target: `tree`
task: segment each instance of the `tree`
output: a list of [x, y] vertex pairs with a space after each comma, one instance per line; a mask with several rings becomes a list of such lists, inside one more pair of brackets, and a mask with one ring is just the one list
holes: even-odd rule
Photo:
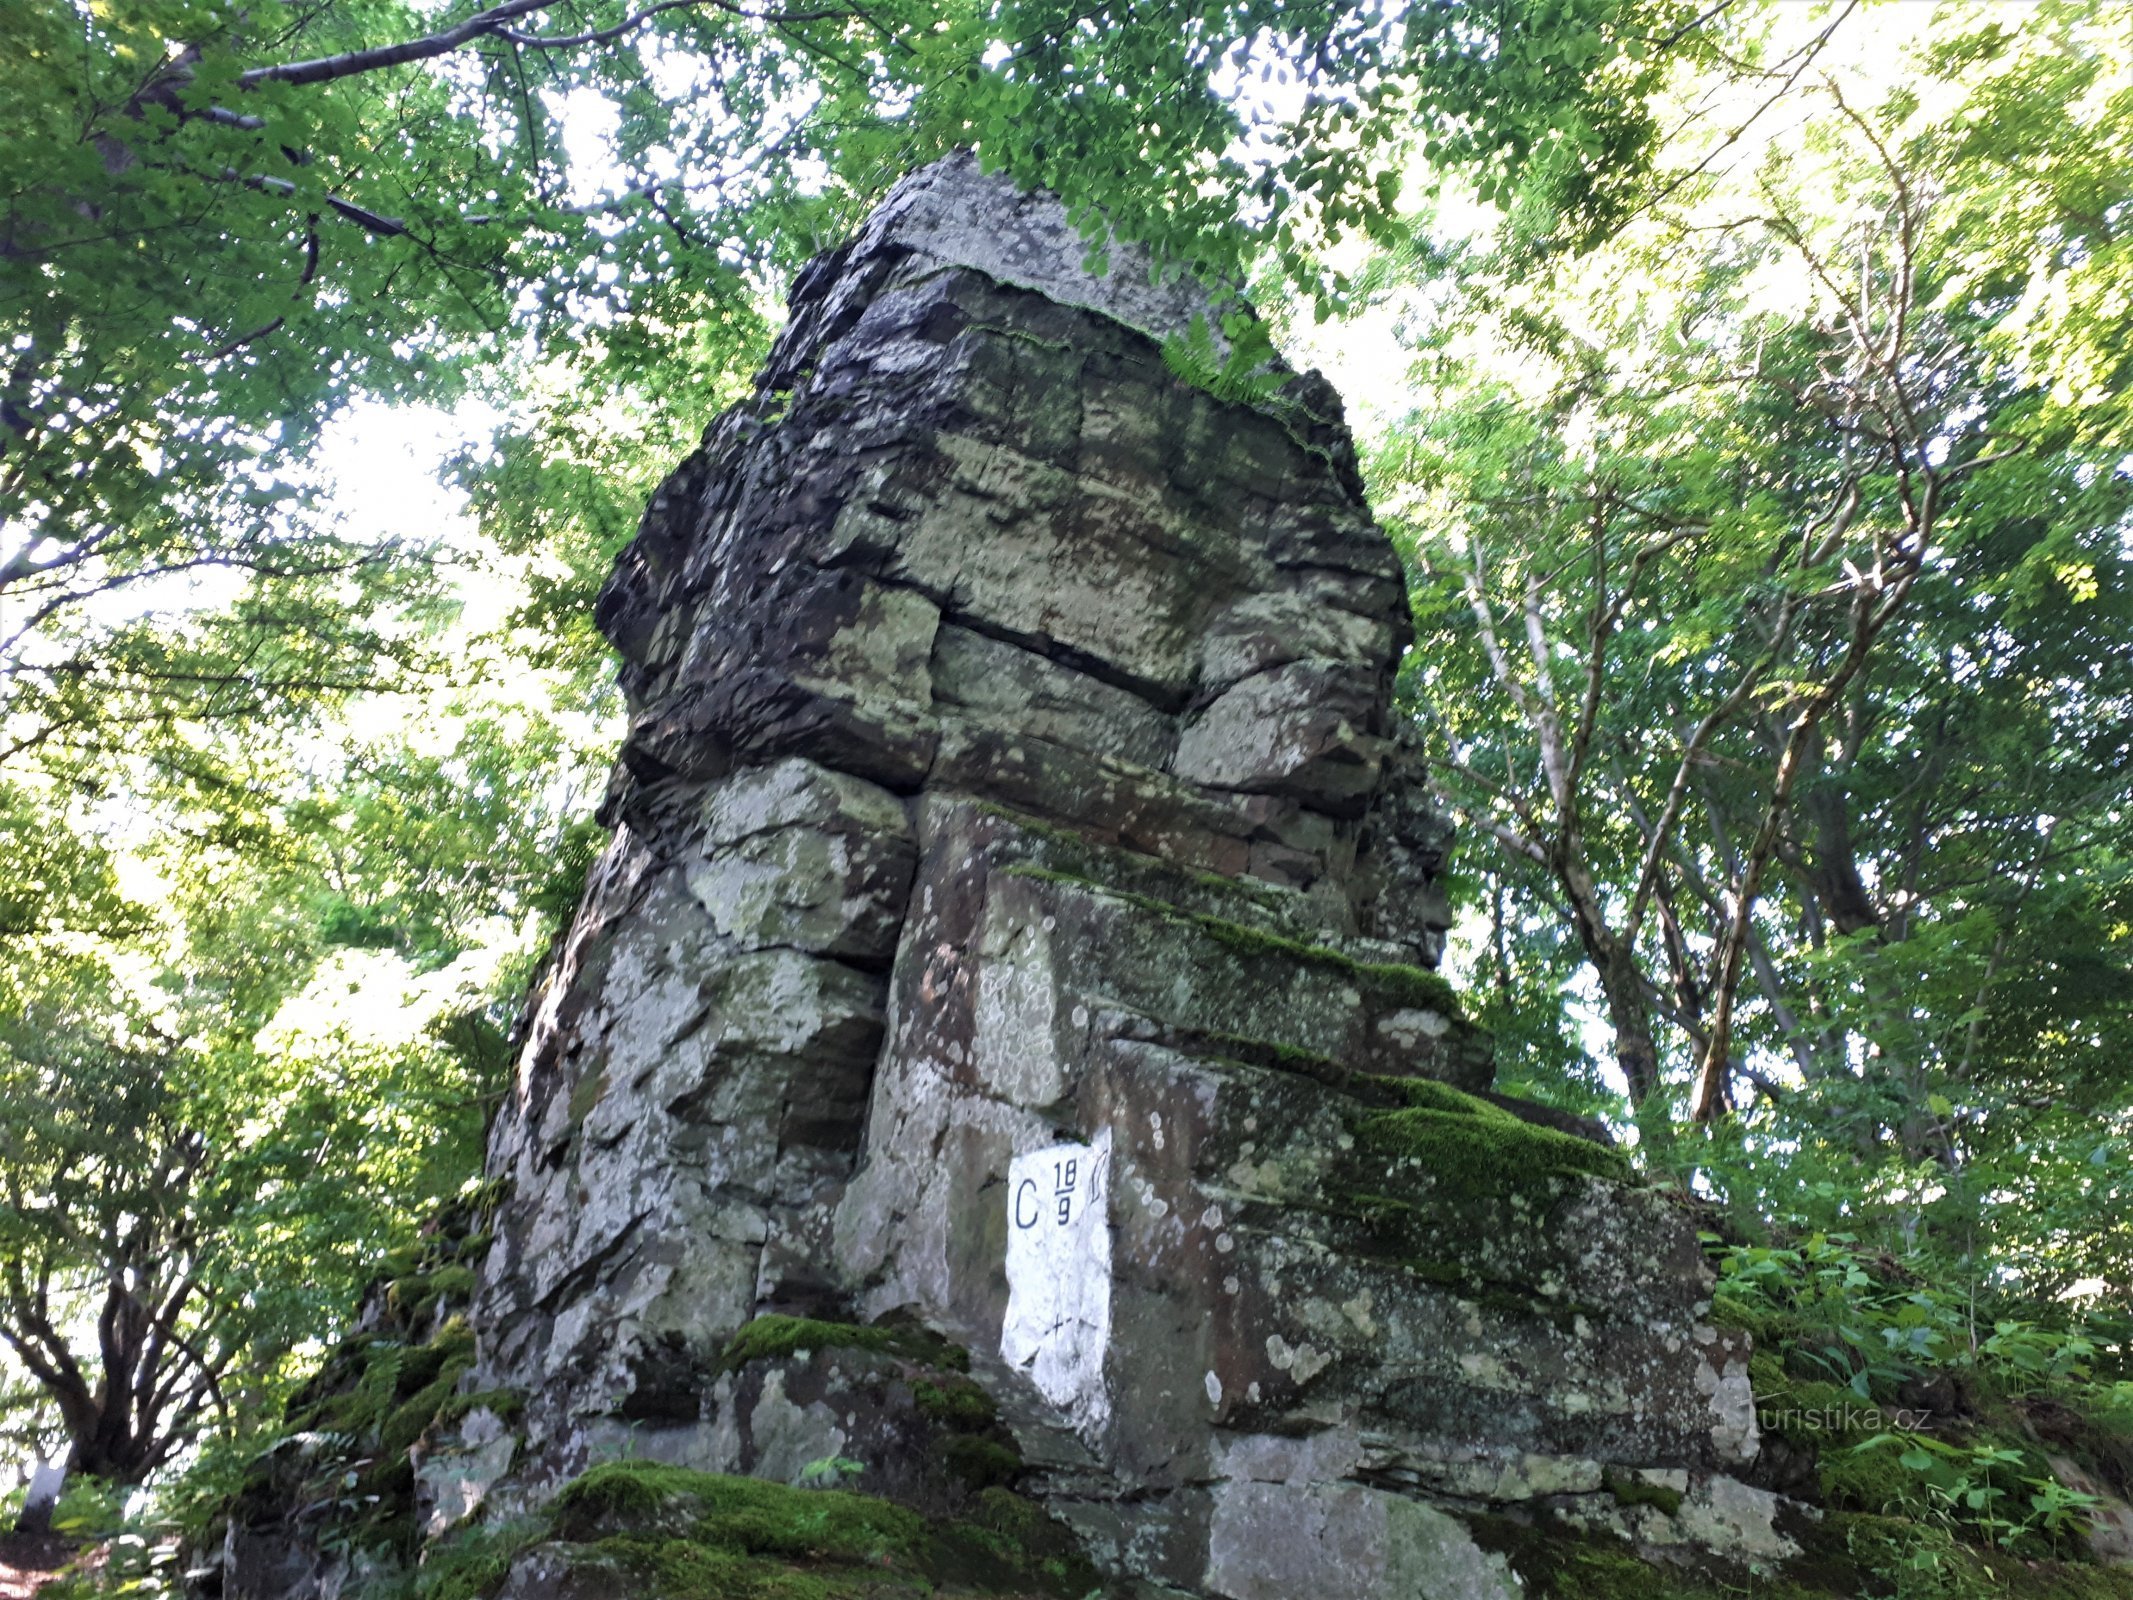
[[[0, 1030], [0, 1338], [58, 1413], [75, 1473], [137, 1484], [210, 1425], [237, 1427], [274, 1393], [286, 1355], [335, 1318], [365, 1255], [382, 1250], [406, 1226], [400, 1217], [469, 1157], [480, 1128], [479, 1096], [495, 1067], [431, 1049], [336, 1063], [309, 1082], [295, 1081], [271, 1054], [203, 1050], [161, 1037], [114, 992], [84, 993], [76, 982], [9, 1014]], [[83, 1015], [99, 1005], [114, 1026], [92, 1032]]]
[[[1619, 1066], [1655, 1133], [1671, 1114], [1666, 1066], [1699, 1062], [1695, 1112], [1713, 1117], [1742, 1076], [1782, 1111], [1783, 1137], [1871, 1155], [1886, 1129], [1898, 1159], [1953, 1172], [2023, 1124], [1991, 1079], [2039, 1073], [2065, 1089], [2090, 1049], [2124, 1038], [2125, 1000], [2108, 981], [2068, 981], [2115, 940], [2097, 914], [2113, 898], [2128, 699], [2115, 635], [2126, 586], [2124, 432], [2057, 375], [2052, 353], [2121, 339], [2124, 311], [2098, 294], [2123, 271], [2114, 225], [2125, 207], [2126, 101], [2103, 90], [2127, 58], [2122, 26], [2069, 6], [2018, 36], [1989, 14], [1933, 36], [1937, 102], [1823, 66], [1802, 79], [1795, 50], [1751, 74], [1822, 111], [1722, 172], [1711, 152], [1754, 144], [1731, 123], [1657, 172], [1647, 213], [1610, 248], [1535, 281], [1511, 215], [1507, 253], [1467, 268], [1516, 355], [1441, 370], [1437, 402], [1380, 453], [1376, 478], [1401, 513], [1421, 566], [1416, 703], [1436, 718], [1446, 794], [1504, 847], [1488, 868], [1514, 904], [1496, 918], [1501, 967], [1535, 922], [1571, 930], [1615, 1030]], [[1990, 1063], [2011, 962], [2045, 975], [2064, 1048], [2052, 1066]], [[2065, 940], [2036, 917], [2047, 903], [2073, 911], [2083, 932]], [[1554, 944], [1525, 941], [1555, 971]]]
[[[205, 1191], [216, 1186], [206, 1133], [172, 1114], [168, 1062], [106, 1051], [71, 1030], [9, 1038], [6, 1105], [4, 1289], [0, 1289], [0, 1336], [59, 1411], [76, 1471], [136, 1483], [197, 1431], [212, 1408], [229, 1413], [224, 1383], [243, 1341], [236, 1327], [242, 1305], [214, 1282], [210, 1239], [228, 1220]], [[93, 1340], [79, 1341], [67, 1324], [80, 1314], [92, 1318]], [[94, 1354], [78, 1357], [77, 1342], [86, 1342]]]
[[205, 1430], [241, 1433], [260, 1424], [302, 1369], [306, 1346], [346, 1319], [372, 1266], [479, 1169], [482, 1129], [506, 1071], [505, 1028], [544, 936], [570, 908], [598, 839], [584, 812], [599, 769], [600, 727], [570, 735], [543, 703], [558, 686], [528, 669], [502, 693], [440, 693], [410, 711], [412, 731], [327, 751], [250, 742], [244, 803], [217, 792], [168, 808], [165, 835], [79, 833], [46, 840], [45, 868], [26, 903], [59, 919], [20, 918], [0, 960], [0, 1358], [29, 1385], [7, 1397], [47, 1447], [56, 1437], [75, 1471], [130, 1484], [155, 1473]]
[[[1408, 462], [1437, 497], [1422, 570], [1442, 582], [1425, 621], [1444, 629], [1450, 602], [1461, 641], [1477, 648], [1492, 697], [1450, 734], [1448, 772], [1495, 837], [1546, 872], [1598, 978], [1632, 1100], [1642, 1107], [1660, 1086], [1652, 1013], [1665, 1004], [1707, 1060], [1695, 1114], [1708, 1119], [1726, 1080], [1734, 1006], [1762, 889], [1811, 748], [1904, 605], [1938, 534], [1950, 488], [1981, 454], [1944, 455], [1951, 417], [1971, 400], [1923, 362], [1913, 241], [1923, 221], [1898, 173], [1882, 221], [1855, 244], [1860, 291], [1837, 281], [1832, 241], [1764, 178], [1765, 211], [1719, 227], [1685, 282], [1666, 283], [1650, 255], [1629, 268], [1653, 288], [1596, 350], [1559, 328], [1531, 327], [1565, 371], [1563, 386], [1537, 418], [1504, 393], [1481, 391], [1431, 427], [1433, 442]], [[1680, 843], [1729, 736], [1761, 717], [1779, 730], [1750, 823], [1727, 865], [1710, 971], [1694, 962]], [[1778, 323], [1745, 307], [1738, 287], [1788, 264], [1822, 288], [1803, 325]], [[1651, 300], [1697, 329], [1666, 342]], [[1646, 931], [1656, 930], [1667, 983], [1646, 969]], [[1657, 699], [1635, 691], [1669, 667]]]

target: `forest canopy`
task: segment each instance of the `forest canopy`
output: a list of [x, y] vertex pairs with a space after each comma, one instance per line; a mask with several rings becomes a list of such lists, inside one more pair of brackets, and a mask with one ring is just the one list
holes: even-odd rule
[[[476, 1181], [516, 1003], [604, 837], [594, 817], [618, 712], [590, 601], [652, 485], [750, 379], [797, 266], [844, 235], [902, 172], [955, 148], [1064, 197], [1100, 253], [1106, 226], [1251, 301], [1289, 355], [1329, 365], [1356, 414], [1372, 501], [1408, 564], [1417, 629], [1400, 695], [1460, 829], [1454, 964], [1520, 1093], [1611, 1122], [1644, 1166], [1765, 1247], [1836, 1236], [1993, 1308], [2124, 1358], [2133, 1318], [2133, 654], [2133, 15], [2110, 5], [1680, 5], [1654, 0], [1417, 5], [524, 0], [454, 5], [23, 0], [0, 32], [0, 1173], [0, 1427], [17, 1451], [135, 1486], [269, 1429], [383, 1258]], [[408, 494], [404, 456], [333, 474], [334, 443], [393, 413], [443, 435], [444, 499]], [[1253, 379], [1178, 347], [1176, 370], [1210, 386]]]

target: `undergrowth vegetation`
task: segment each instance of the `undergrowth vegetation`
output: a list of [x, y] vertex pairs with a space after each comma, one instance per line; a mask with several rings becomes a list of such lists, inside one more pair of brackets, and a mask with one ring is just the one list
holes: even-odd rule
[[1768, 1462], [1780, 1485], [1842, 1510], [1903, 1518], [1986, 1549], [2027, 1557], [2083, 1557], [2091, 1511], [2133, 1491], [2133, 1328], [2122, 1319], [1944, 1289], [1914, 1276], [1893, 1258], [1863, 1253], [1851, 1237], [1816, 1235], [1790, 1246], [1729, 1246], [1721, 1252], [1713, 1319], [1751, 1334], [1757, 1346], [1751, 1369]]

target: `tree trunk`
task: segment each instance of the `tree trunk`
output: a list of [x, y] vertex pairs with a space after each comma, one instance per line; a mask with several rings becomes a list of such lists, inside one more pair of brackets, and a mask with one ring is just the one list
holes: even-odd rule
[[1611, 940], [1592, 953], [1614, 1033], [1616, 1061], [1626, 1080], [1633, 1109], [1641, 1110], [1660, 1088], [1660, 1074], [1649, 999], [1642, 972], [1632, 949]]
[[1884, 926], [1883, 915], [1859, 868], [1849, 815], [1849, 797], [1838, 785], [1825, 781], [1809, 792], [1802, 803], [1812, 828], [1813, 851], [1806, 868], [1809, 885], [1822, 902], [1825, 913], [1841, 935]]
[[1577, 842], [1573, 836], [1560, 844], [1553, 865], [1558, 880], [1567, 893], [1580, 943], [1599, 981], [1615, 1037], [1615, 1056], [1625, 1079], [1633, 1110], [1642, 1111], [1661, 1085], [1652, 1020], [1651, 994], [1633, 942], [1608, 924], [1593, 877], [1576, 854]]
[[34, 1466], [27, 1495], [16, 1522], [15, 1532], [27, 1535], [46, 1535], [52, 1531], [54, 1513], [67, 1476], [67, 1463], [63, 1459], [57, 1463], [38, 1460]]

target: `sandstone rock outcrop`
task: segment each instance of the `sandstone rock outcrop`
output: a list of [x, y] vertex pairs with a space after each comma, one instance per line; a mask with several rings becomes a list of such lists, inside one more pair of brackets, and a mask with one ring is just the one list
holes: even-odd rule
[[[1233, 404], [1175, 378], [1158, 345], [1205, 303], [1119, 245], [1099, 278], [1060, 208], [955, 159], [908, 179], [855, 240], [809, 267], [759, 385], [662, 487], [600, 601], [633, 715], [606, 809], [619, 830], [539, 993], [489, 1169], [510, 1186], [473, 1310], [481, 1387], [524, 1396], [523, 1439], [496, 1493], [524, 1504], [593, 1462], [621, 1456], [785, 1478], [841, 1460], [862, 1486], [919, 1495], [946, 1436], [910, 1421], [919, 1369], [792, 1346], [751, 1363], [746, 1330], [789, 1317], [922, 1330], [964, 1349], [989, 1413], [953, 1437], [1020, 1458], [1019, 1479], [1119, 1582], [1229, 1599], [1510, 1595], [1516, 1585], [1459, 1519], [1487, 1507], [1630, 1528], [1642, 1541], [1780, 1549], [1768, 1497], [1728, 1476], [1757, 1449], [1742, 1343], [1702, 1323], [1708, 1283], [1691, 1226], [1562, 1118], [1491, 1094], [1491, 1048], [1438, 977], [1446, 829], [1390, 702], [1409, 627], [1400, 565], [1369, 513], [1336, 397], [1312, 375], [1263, 405]], [[472, 1492], [443, 1453], [424, 1470], [463, 1508], [499, 1471], [492, 1430]]]

